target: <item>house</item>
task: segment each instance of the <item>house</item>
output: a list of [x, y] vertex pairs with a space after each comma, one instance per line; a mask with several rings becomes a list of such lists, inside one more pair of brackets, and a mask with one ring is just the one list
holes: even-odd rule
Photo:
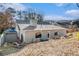
[[18, 25], [20, 29], [20, 36], [22, 37], [23, 41], [23, 42], [28, 43], [34, 42], [37, 41], [42, 41], [50, 39], [59, 39], [61, 37], [66, 35], [66, 28], [63, 28], [59, 26], [51, 25], [47, 25], [39, 24], [38, 26], [37, 21], [37, 17], [34, 18], [33, 16], [33, 20], [31, 17], [30, 22], [30, 24], [20, 24], [22, 23], [18, 24]]
[[64, 28], [52, 25], [42, 25], [32, 26], [30, 25], [25, 28], [23, 30], [24, 41], [25, 43], [29, 43], [37, 41], [39, 38], [39, 41], [42, 40], [55, 39], [59, 38], [58, 39], [61, 37], [66, 35], [66, 29]]
[[66, 35], [66, 28], [58, 27], [60, 26], [50, 25], [39, 25], [37, 24], [36, 26], [32, 24], [33, 25], [27, 24], [18, 24], [20, 28], [20, 35], [24, 36], [23, 37], [23, 42], [27, 43], [31, 43], [32, 42], [44, 40], [53, 39], [59, 39], [61, 37]]

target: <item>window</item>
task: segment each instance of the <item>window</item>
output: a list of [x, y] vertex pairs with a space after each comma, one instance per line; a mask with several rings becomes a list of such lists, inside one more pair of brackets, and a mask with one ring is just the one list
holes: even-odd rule
[[37, 38], [41, 38], [41, 32], [40, 34], [39, 32], [35, 34], [36, 39]]
[[58, 34], [58, 32], [55, 32], [54, 35], [57, 36]]
[[49, 33], [47, 34], [48, 36], [49, 39]]

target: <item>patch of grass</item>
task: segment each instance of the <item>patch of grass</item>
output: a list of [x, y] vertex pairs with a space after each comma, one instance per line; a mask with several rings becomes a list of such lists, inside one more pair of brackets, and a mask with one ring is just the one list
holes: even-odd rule
[[9, 45], [11, 44], [7, 45], [7, 47], [2, 46], [1, 48], [0, 46], [0, 54], [3, 55], [7, 55], [18, 51], [20, 49], [15, 48], [11, 45]]

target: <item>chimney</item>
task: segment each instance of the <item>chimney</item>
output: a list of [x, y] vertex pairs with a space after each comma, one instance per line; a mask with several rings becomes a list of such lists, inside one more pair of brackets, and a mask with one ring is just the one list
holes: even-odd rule
[[33, 14], [29, 16], [31, 17], [30, 20], [30, 25], [33, 26], [37, 26], [37, 20], [38, 22], [37, 14], [33, 13], [31, 13]]

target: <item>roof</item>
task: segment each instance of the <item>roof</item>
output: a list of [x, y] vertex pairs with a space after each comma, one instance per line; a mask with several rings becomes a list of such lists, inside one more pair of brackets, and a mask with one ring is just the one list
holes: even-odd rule
[[28, 27], [30, 25], [28, 24], [18, 24], [18, 25], [20, 28], [20, 30], [24, 30], [23, 29]]
[[32, 30], [36, 29], [36, 26], [32, 26], [30, 25], [25, 28], [22, 30]]
[[59, 29], [57, 30], [64, 29], [62, 30], [66, 29], [59, 26], [49, 25], [40, 25], [34, 26], [30, 25], [23, 29], [24, 30], [28, 30], [26, 31], [35, 30], [56, 30]]
[[16, 20], [16, 23], [21, 24], [29, 24], [29, 20]]

